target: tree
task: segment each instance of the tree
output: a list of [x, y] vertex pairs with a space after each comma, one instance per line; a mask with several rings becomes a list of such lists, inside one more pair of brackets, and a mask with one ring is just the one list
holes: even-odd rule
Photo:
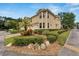
[[65, 13], [67, 12], [62, 12], [58, 14], [60, 16], [62, 27], [65, 29], [70, 29], [74, 28], [74, 25], [75, 17], [74, 13], [68, 13], [70, 12]]
[[5, 23], [5, 27], [8, 29], [16, 29], [16, 24], [18, 23], [14, 20], [6, 20]]
[[22, 23], [25, 31], [27, 30], [30, 25], [31, 20], [30, 19], [29, 17], [24, 17], [24, 19], [22, 19]]

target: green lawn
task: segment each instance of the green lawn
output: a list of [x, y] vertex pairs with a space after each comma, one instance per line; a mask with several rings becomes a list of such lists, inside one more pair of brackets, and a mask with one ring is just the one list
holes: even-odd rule
[[[5, 45], [9, 44], [10, 43], [15, 43], [15, 40], [17, 40], [16, 43], [18, 42], [26, 44], [25, 43], [25, 41], [31, 42], [33, 41], [33, 43], [36, 42], [34, 43], [39, 42], [40, 42], [44, 41], [39, 39], [45, 39], [46, 35], [48, 40], [48, 41], [52, 42], [51, 41], [53, 42], [56, 41], [61, 45], [63, 46], [65, 43], [69, 35], [70, 31], [65, 31], [56, 30], [54, 31], [44, 31], [43, 34], [37, 36], [31, 35], [33, 36], [21, 36], [17, 37], [19, 36], [10, 38], [5, 38], [5, 42], [4, 40]], [[62, 32], [60, 33], [58, 33], [58, 31]], [[27, 40], [26, 41], [26, 39], [27, 39]], [[55, 39], [55, 40], [54, 41], [54, 39]], [[30, 40], [31, 41], [29, 41], [29, 40]]]
[[9, 38], [5, 38], [4, 44], [6, 45], [10, 43], [18, 45], [24, 44], [24, 46], [27, 42], [29, 44], [32, 43], [40, 43], [38, 44], [43, 43], [44, 39], [45, 41], [46, 36], [42, 35], [37, 35], [35, 36], [18, 36]]

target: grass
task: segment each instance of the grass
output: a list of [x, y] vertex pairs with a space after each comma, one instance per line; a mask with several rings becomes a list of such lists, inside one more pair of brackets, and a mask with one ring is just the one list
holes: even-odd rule
[[13, 37], [9, 38], [5, 38], [4, 43], [4, 45], [6, 45], [10, 43], [14, 43], [14, 41]]
[[70, 31], [67, 31], [63, 33], [58, 36], [57, 42], [61, 45], [63, 46], [65, 43], [69, 35]]
[[[58, 30], [53, 30], [55, 31], [49, 31], [49, 34], [54, 35], [58, 36], [57, 37], [56, 41], [61, 45], [63, 46], [64, 45], [67, 38], [70, 32], [71, 31], [66, 31], [61, 33], [60, 35], [58, 32]], [[18, 36], [9, 38], [5, 38], [5, 42], [4, 40], [5, 45], [9, 44], [10, 43], [14, 43], [14, 38], [19, 38], [17, 37], [25, 39], [26, 38], [30, 38], [35, 36], [33, 35], [31, 36], [19, 36], [21, 37]], [[43, 37], [44, 39], [44, 36], [47, 37], [44, 35], [39, 35], [37, 36], [38, 38]], [[46, 32], [47, 32], [47, 31], [46, 30]]]
[[24, 44], [25, 46], [25, 44], [34, 43], [39, 43], [40, 44], [45, 40], [46, 36], [42, 35], [37, 35], [35, 36], [18, 36], [9, 38], [5, 38], [4, 44], [6, 45], [10, 43], [14, 44], [15, 45], [20, 45]]

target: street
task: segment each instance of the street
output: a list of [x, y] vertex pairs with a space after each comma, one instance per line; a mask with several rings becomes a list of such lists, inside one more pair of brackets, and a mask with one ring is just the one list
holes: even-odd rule
[[60, 51], [58, 55], [61, 56], [79, 56], [79, 29], [73, 29], [70, 34], [65, 44], [61, 50]]

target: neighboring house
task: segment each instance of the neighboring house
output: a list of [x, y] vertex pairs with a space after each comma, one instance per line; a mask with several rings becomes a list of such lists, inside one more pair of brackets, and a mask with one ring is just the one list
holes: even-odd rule
[[40, 9], [37, 13], [36, 15], [31, 18], [32, 20], [32, 29], [61, 29], [61, 22], [59, 16], [58, 16], [54, 14], [48, 9]]

